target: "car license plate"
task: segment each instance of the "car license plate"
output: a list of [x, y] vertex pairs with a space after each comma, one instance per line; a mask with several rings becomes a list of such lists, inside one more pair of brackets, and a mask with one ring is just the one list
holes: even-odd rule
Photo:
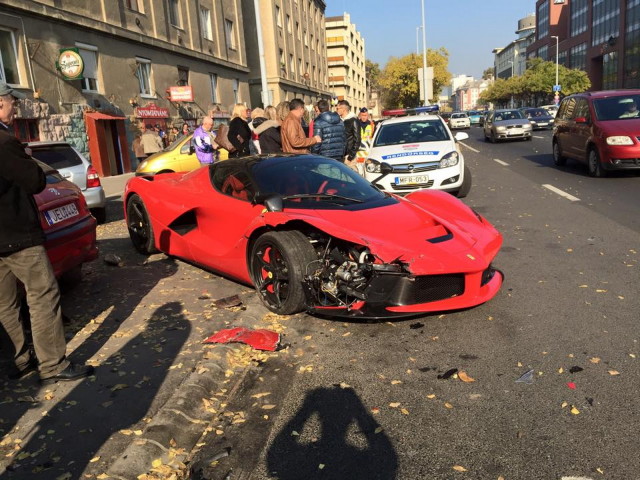
[[53, 225], [69, 218], [80, 215], [74, 202], [69, 204], [65, 205], [44, 212], [45, 219], [49, 225]]
[[540, 122], [536, 124], [539, 126], [548, 126], [548, 123], [544, 122], [540, 123]]
[[428, 183], [429, 179], [428, 175], [414, 175], [416, 176], [395, 177], [395, 185], [413, 185], [424, 184]]
[[523, 133], [522, 129], [518, 129], [514, 128], [507, 131], [507, 134], [510, 135], [519, 135]]

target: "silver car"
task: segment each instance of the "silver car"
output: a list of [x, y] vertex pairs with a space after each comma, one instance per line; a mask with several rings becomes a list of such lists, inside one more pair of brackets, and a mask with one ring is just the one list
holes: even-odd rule
[[520, 110], [516, 109], [499, 109], [491, 113], [485, 120], [483, 127], [485, 141], [497, 142], [501, 140], [522, 139], [530, 141], [532, 138], [532, 126], [529, 120], [525, 118]]
[[80, 188], [91, 212], [99, 223], [104, 223], [106, 219], [106, 197], [97, 172], [90, 162], [68, 143], [64, 142], [29, 142], [26, 147], [30, 150], [31, 156], [56, 169], [66, 179], [70, 181]]

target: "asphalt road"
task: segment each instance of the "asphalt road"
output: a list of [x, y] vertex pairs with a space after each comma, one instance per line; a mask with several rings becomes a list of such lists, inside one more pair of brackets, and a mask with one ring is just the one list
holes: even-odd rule
[[[250, 379], [228, 409], [245, 412], [247, 420], [225, 429], [225, 436], [207, 444], [194, 459], [198, 478], [269, 479], [521, 479], [640, 479], [640, 457], [636, 454], [640, 421], [638, 402], [639, 373], [638, 254], [640, 175], [618, 175], [600, 180], [587, 177], [586, 168], [571, 162], [560, 170], [552, 165], [550, 132], [536, 132], [532, 142], [490, 144], [483, 141], [480, 128], [474, 127], [462, 148], [475, 180], [466, 202], [489, 219], [504, 234], [504, 245], [495, 263], [507, 275], [502, 291], [491, 301], [474, 309], [389, 323], [346, 323], [300, 315], [288, 320], [284, 338], [292, 347], [250, 374]], [[454, 368], [464, 371], [474, 382], [437, 378]], [[531, 383], [515, 382], [531, 370]], [[214, 455], [230, 446], [230, 456]]]

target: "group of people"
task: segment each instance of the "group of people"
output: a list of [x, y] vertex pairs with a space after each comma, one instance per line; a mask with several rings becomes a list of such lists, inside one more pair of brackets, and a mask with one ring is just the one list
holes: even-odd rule
[[176, 127], [172, 127], [168, 133], [163, 130], [160, 124], [153, 125], [151, 124], [143, 124], [141, 132], [137, 134], [133, 142], [132, 147], [136, 160], [131, 163], [132, 171], [135, 171], [138, 165], [147, 157], [162, 150], [173, 143], [182, 136], [190, 134], [190, 129], [188, 124], [184, 123], [181, 130]]
[[233, 107], [228, 127], [213, 131], [213, 120], [206, 116], [194, 133], [193, 142], [197, 157], [202, 164], [209, 164], [217, 161], [219, 148], [225, 148], [229, 153], [229, 158], [238, 158], [254, 154], [303, 153], [312, 153], [333, 158], [348, 165], [363, 174], [366, 159], [375, 127], [367, 108], [361, 108], [358, 117], [354, 114], [348, 101], [344, 100], [339, 101], [334, 112], [327, 100], [319, 100], [314, 107], [316, 116], [308, 123], [303, 120], [307, 112], [304, 102], [299, 99], [294, 99], [289, 102], [282, 102], [276, 106], [268, 106], [264, 109], [256, 108], [251, 111], [243, 104], [237, 104]]

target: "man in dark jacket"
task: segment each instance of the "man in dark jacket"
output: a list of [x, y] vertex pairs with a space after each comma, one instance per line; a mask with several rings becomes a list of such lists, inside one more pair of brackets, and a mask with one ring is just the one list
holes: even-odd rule
[[344, 161], [344, 156], [346, 140], [345, 127], [339, 115], [335, 112], [331, 112], [329, 103], [325, 100], [319, 100], [316, 105], [319, 115], [314, 119], [313, 126], [313, 134], [317, 135], [323, 139], [322, 143], [314, 145], [310, 152], [332, 158], [342, 162]]
[[[33, 195], [42, 191], [47, 186], [44, 172], [26, 152], [20, 141], [9, 133], [9, 126], [14, 119], [16, 99], [24, 98], [23, 94], [14, 90], [5, 83], [0, 82], [0, 177], [0, 323], [7, 333], [14, 347], [15, 372], [10, 378], [21, 379], [39, 369], [42, 383], [46, 384], [82, 378], [93, 374], [93, 367], [70, 363], [66, 358], [66, 348], [58, 285], [45, 249], [43, 245], [45, 237], [40, 224], [39, 212]], [[31, 329], [37, 365], [31, 353], [20, 318], [20, 299], [18, 280], [24, 284], [31, 318]]]
[[345, 100], [340, 100], [337, 105], [337, 111], [344, 123], [346, 135], [345, 163], [352, 165], [354, 160], [356, 157], [361, 142], [360, 131], [357, 118], [351, 110], [349, 102]]

